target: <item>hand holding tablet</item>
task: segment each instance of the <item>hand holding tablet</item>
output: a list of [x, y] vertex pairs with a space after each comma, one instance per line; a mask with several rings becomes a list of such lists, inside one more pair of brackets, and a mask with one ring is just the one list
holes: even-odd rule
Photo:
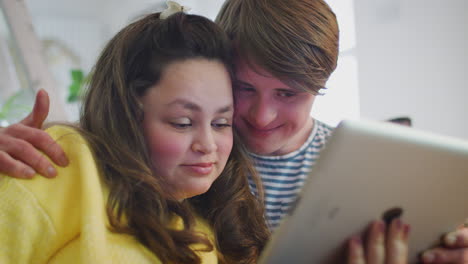
[[468, 142], [461, 140], [440, 136], [393, 124], [361, 121], [344, 121], [336, 129], [331, 139], [321, 154], [318, 162], [303, 188], [292, 216], [286, 218], [274, 234], [263, 255], [262, 263], [345, 263], [345, 239], [364, 231], [370, 220], [388, 217], [389, 212], [401, 214], [402, 220], [411, 225], [411, 234], [409, 240], [409, 263], [416, 263], [420, 253], [429, 248], [440, 245], [440, 236], [455, 229], [468, 215]]

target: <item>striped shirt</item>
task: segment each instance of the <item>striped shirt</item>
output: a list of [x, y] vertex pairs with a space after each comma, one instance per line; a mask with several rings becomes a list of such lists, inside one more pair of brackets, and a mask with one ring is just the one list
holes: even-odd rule
[[[269, 226], [273, 229], [278, 226], [282, 217], [288, 213], [291, 206], [295, 200], [304, 183], [305, 180], [312, 169], [322, 149], [333, 131], [333, 127], [314, 119], [314, 126], [310, 135], [304, 144], [297, 150], [282, 156], [263, 156], [250, 153], [254, 161], [255, 166], [263, 183], [265, 191], [265, 196], [266, 216]], [[255, 195], [257, 195], [257, 189], [252, 180], [249, 180], [250, 187]]]

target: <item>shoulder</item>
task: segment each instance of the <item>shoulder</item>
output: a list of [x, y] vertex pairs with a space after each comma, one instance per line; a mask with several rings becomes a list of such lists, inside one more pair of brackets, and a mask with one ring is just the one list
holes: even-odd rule
[[55, 140], [57, 144], [61, 145], [64, 149], [65, 152], [67, 150], [71, 147], [75, 148], [78, 147], [88, 147], [85, 138], [74, 128], [66, 126], [60, 125], [56, 125], [58, 126], [53, 126], [46, 129], [45, 131]]
[[308, 139], [304, 147], [305, 148], [307, 152], [312, 153], [318, 154], [321, 150], [326, 144], [331, 136], [334, 130], [334, 127], [316, 119], [314, 119], [314, 126]]
[[[88, 188], [92, 185], [100, 185], [100, 180], [99, 171], [92, 152], [85, 139], [76, 129], [65, 126], [54, 126], [45, 130], [62, 148], [68, 157], [70, 164], [66, 167], [55, 167], [57, 171], [57, 176], [52, 179], [47, 179], [41, 176], [37, 175], [31, 180], [17, 180], [19, 184], [31, 192], [44, 206], [70, 202], [75, 201], [79, 198], [86, 192], [90, 195]], [[70, 198], [73, 201], [63, 201]]]
[[[51, 180], [38, 175], [32, 179], [15, 179], [0, 174], [0, 210], [3, 216], [0, 220], [0, 233], [8, 232], [7, 239], [14, 242], [11, 247], [25, 249], [15, 255], [15, 259], [21, 255], [40, 258], [48, 256], [73, 239], [79, 233], [80, 223], [85, 213], [99, 216], [103, 210], [103, 189], [98, 170], [91, 151], [85, 140], [76, 129], [63, 126], [53, 126], [46, 131], [63, 148], [70, 160], [69, 165], [65, 168], [57, 167], [57, 176]], [[0, 250], [0, 263], [3, 255]], [[0, 246], [5, 246], [0, 239]]]
[[63, 149], [68, 157], [70, 162], [67, 167], [55, 167], [57, 171], [57, 176], [52, 179], [47, 179], [37, 174], [33, 179], [16, 179], [2, 175], [0, 175], [0, 186], [4, 186], [3, 188], [15, 189], [15, 192], [19, 195], [21, 194], [34, 200], [36, 204], [43, 208], [48, 208], [53, 211], [58, 210], [61, 206], [65, 206], [69, 203], [75, 203], [83, 193], [84, 186], [89, 185], [93, 182], [93, 184], [99, 184], [99, 173], [93, 156], [91, 150], [85, 140], [78, 131], [72, 128], [64, 126], [54, 126], [45, 130]]
[[335, 127], [334, 127], [319, 120], [315, 120], [316, 126], [317, 124], [318, 131], [324, 134], [328, 134], [327, 135], [332, 133]]
[[334, 127], [323, 122], [315, 119], [314, 121], [316, 129], [314, 129], [315, 131], [315, 136], [314, 134], [315, 140], [320, 140], [326, 142], [332, 134], [334, 130]]
[[[54, 126], [47, 129], [46, 131], [64, 151], [71, 163], [65, 168], [56, 167], [58, 174], [57, 178], [61, 178], [59, 173], [66, 174], [72, 174], [78, 176], [76, 172], [81, 172], [88, 171], [87, 168], [92, 168], [93, 170], [96, 166], [96, 162], [91, 148], [84, 136], [76, 129], [71, 127], [65, 126]], [[87, 175], [82, 175], [79, 177], [86, 176]]]
[[[52, 179], [47, 179], [37, 174], [33, 179], [15, 179], [4, 175], [0, 175], [0, 195], [3, 196], [8, 192], [8, 199], [17, 199], [14, 206], [5, 204], [9, 209], [1, 208], [0, 210], [10, 210], [11, 214], [22, 214], [21, 209], [25, 212], [36, 212], [44, 217], [48, 219], [50, 225], [59, 230], [69, 228], [75, 224], [75, 220], [79, 219], [80, 209], [83, 201], [87, 201], [94, 198], [97, 204], [102, 198], [102, 189], [99, 172], [96, 165], [93, 155], [85, 140], [77, 130], [64, 126], [55, 126], [45, 130], [63, 149], [67, 155], [70, 162], [67, 167], [55, 167], [57, 171], [57, 176]], [[22, 221], [29, 217], [25, 215], [19, 218]]]

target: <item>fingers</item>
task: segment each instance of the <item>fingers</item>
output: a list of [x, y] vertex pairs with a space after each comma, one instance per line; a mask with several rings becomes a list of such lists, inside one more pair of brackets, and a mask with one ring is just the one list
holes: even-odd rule
[[362, 241], [360, 237], [359, 236], [355, 236], [348, 241], [348, 259], [347, 263], [350, 264], [366, 264], [363, 245], [362, 246]]
[[[60, 166], [64, 166], [68, 165], [68, 160], [65, 154], [61, 148], [46, 132], [36, 128], [32, 128], [21, 124], [16, 124], [3, 129], [0, 133], [0, 153], [2, 153], [2, 157], [0, 160], [0, 171], [10, 176], [26, 178], [31, 177], [31, 169], [47, 177], [56, 177], [56, 171], [52, 164], [44, 155], [48, 156], [55, 163]], [[40, 151], [44, 153], [43, 155]]]
[[26, 141], [12, 137], [8, 137], [5, 139], [1, 137], [0, 141], [2, 157], [0, 165], [0, 170], [8, 175], [23, 178], [27, 178], [32, 177], [35, 173], [31, 174], [30, 169], [38, 172], [42, 175], [48, 177], [54, 177], [56, 173], [50, 162], [32, 145]]
[[[69, 162], [64, 152], [58, 143], [48, 134], [44, 131], [40, 129], [33, 128], [21, 125], [12, 125], [6, 129], [6, 133], [19, 140], [25, 141], [39, 150], [41, 150], [47, 156], [55, 163], [60, 166], [67, 166]], [[22, 155], [27, 155], [31, 153], [37, 151], [32, 151], [32, 149], [25, 145], [26, 151], [20, 153], [19, 152], [20, 156], [14, 156], [18, 159], [22, 159]], [[27, 163], [33, 166], [40, 161], [37, 159], [31, 160]], [[45, 162], [49, 163], [48, 161]]]
[[443, 238], [443, 243], [446, 248], [442, 247], [438, 247], [430, 250], [425, 251], [422, 255], [422, 259], [423, 263], [468, 263], [468, 229], [464, 226], [462, 226], [455, 231], [446, 234]]
[[[46, 132], [41, 130], [43, 123], [47, 117], [49, 110], [49, 98], [46, 90], [41, 90], [37, 93], [35, 104], [32, 112], [18, 124], [15, 124], [5, 128], [0, 129], [0, 172], [4, 173], [11, 176], [21, 178], [30, 178], [37, 172], [46, 177], [56, 177], [56, 171], [52, 164], [46, 157], [47, 156], [55, 163], [60, 166], [68, 166], [68, 160], [65, 154], [61, 148]], [[44, 154], [40, 153], [41, 150]]]
[[444, 264], [451, 263], [468, 263], [468, 249], [464, 248], [458, 249], [454, 249], [440, 248], [441, 247], [428, 250], [423, 253], [421, 258], [423, 263], [435, 263], [439, 264], [446, 263]]
[[36, 95], [36, 98], [33, 110], [28, 116], [23, 119], [23, 120], [19, 122], [24, 125], [36, 128], [41, 128], [44, 122], [48, 115], [50, 102], [49, 97], [46, 91], [41, 89]]
[[368, 241], [366, 249], [368, 263], [385, 263], [385, 229], [386, 229], [384, 221], [375, 221], [371, 224], [369, 232], [367, 237]]
[[386, 264], [408, 264], [408, 237], [410, 229], [409, 225], [404, 223], [401, 219], [397, 218], [392, 221], [388, 229], [387, 237], [386, 242]]
[[18, 178], [30, 178], [34, 176], [36, 172], [30, 167], [21, 162], [18, 161], [14, 159], [6, 153], [1, 151], [0, 152], [0, 172], [13, 177]]
[[366, 245], [364, 248], [361, 241], [358, 236], [351, 239], [348, 243], [348, 264], [408, 264], [408, 239], [410, 227], [399, 219], [394, 219], [388, 228], [383, 221], [375, 221], [371, 224], [367, 234]]
[[400, 219], [396, 219], [391, 222], [390, 227], [386, 227], [383, 221], [374, 221], [371, 225], [367, 238], [367, 244], [366, 251], [368, 264], [407, 264], [408, 260], [408, 243], [409, 225], [405, 224]]
[[462, 227], [455, 231], [449, 233], [444, 236], [443, 241], [444, 245], [450, 248], [459, 248], [468, 247], [468, 228], [464, 227]]

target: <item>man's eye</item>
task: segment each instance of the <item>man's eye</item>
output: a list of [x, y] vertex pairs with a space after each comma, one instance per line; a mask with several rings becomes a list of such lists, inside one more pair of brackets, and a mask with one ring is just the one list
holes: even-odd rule
[[255, 90], [254, 88], [250, 87], [239, 86], [235, 89], [238, 91], [243, 92], [254, 92]]
[[278, 91], [278, 96], [281, 97], [292, 97], [296, 95], [296, 93], [287, 91], [280, 91], [279, 93]]

